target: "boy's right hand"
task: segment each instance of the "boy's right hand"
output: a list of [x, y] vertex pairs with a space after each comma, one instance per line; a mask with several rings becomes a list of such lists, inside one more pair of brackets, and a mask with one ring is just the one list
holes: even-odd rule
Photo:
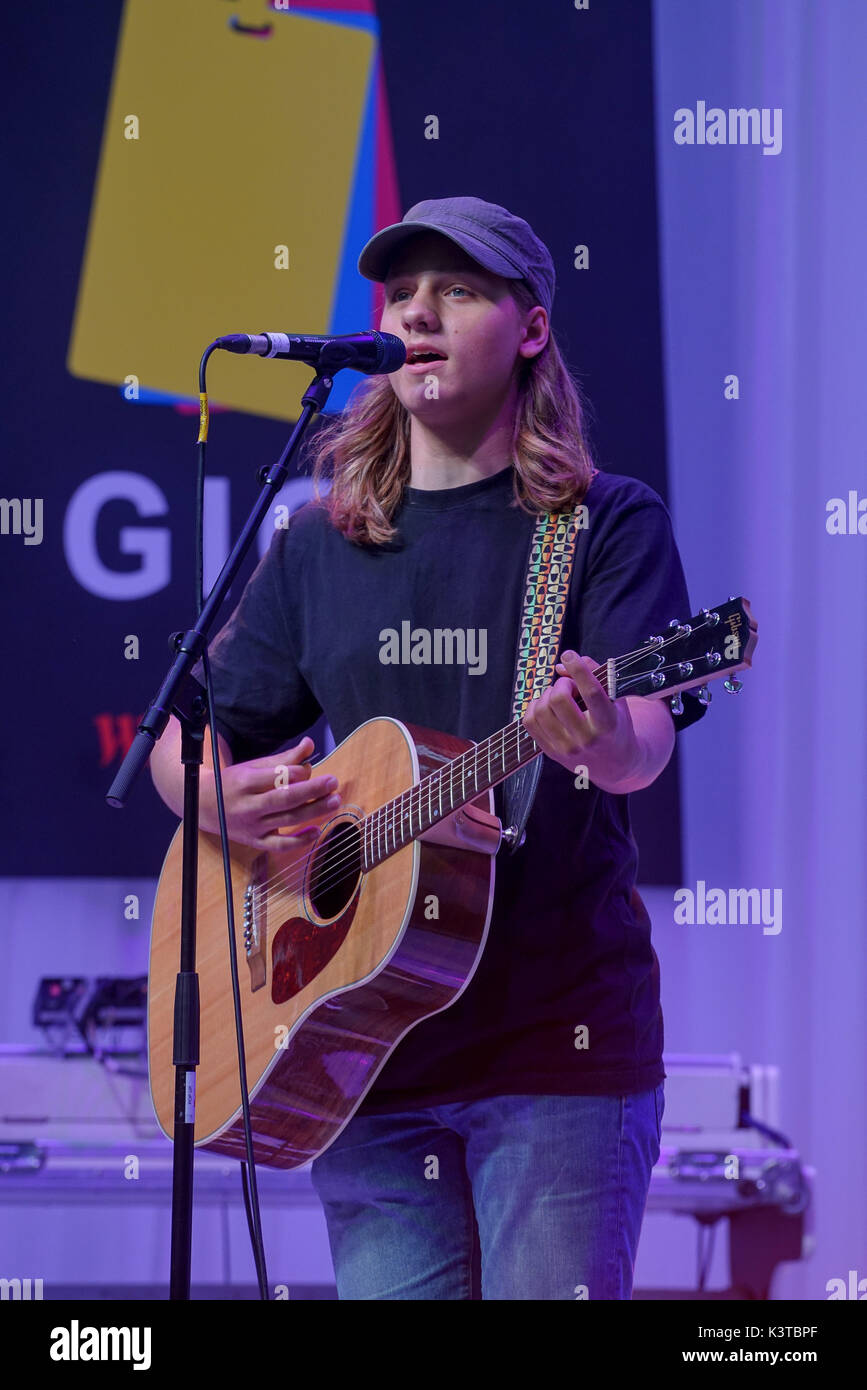
[[[313, 739], [306, 737], [297, 745], [273, 755], [221, 767], [228, 834], [231, 840], [262, 850], [279, 852], [289, 850], [313, 839], [319, 830], [318, 822], [334, 813], [340, 804], [337, 779], [331, 774], [314, 776], [306, 760], [315, 749]], [[214, 773], [212, 769], [203, 767], [201, 775], [200, 808], [200, 829], [219, 834]], [[279, 834], [281, 828], [292, 831], [307, 827], [298, 834]]]

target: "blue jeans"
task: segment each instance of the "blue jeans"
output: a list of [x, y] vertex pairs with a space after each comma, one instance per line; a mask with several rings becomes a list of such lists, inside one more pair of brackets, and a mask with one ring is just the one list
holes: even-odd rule
[[355, 1116], [331, 1147], [311, 1164], [312, 1182], [325, 1211], [339, 1299], [520, 1300], [630, 1299], [634, 1262], [652, 1168], [658, 1158], [665, 1093], [661, 1085], [641, 1094], [616, 1097], [509, 1095], [378, 1116]]

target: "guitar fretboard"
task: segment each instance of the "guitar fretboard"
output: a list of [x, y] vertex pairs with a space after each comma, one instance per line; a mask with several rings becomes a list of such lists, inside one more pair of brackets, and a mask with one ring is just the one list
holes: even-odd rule
[[366, 817], [363, 823], [363, 870], [368, 871], [409, 843], [435, 824], [507, 777], [538, 754], [540, 750], [521, 722], [516, 720], [469, 749]]
[[[756, 626], [745, 600], [733, 598], [715, 610], [703, 609], [687, 622], [671, 621], [666, 635], [650, 636], [642, 647], [595, 668], [593, 674], [613, 700], [630, 694], [660, 696], [664, 690], [673, 694], [715, 680], [727, 670], [736, 671], [748, 666], [756, 640]], [[500, 782], [542, 751], [518, 719], [470, 748], [367, 816], [362, 823], [362, 868], [364, 873], [407, 845], [437, 823]], [[581, 711], [587, 707], [576, 690], [572, 696]], [[740, 689], [740, 682], [727, 683], [732, 690]]]

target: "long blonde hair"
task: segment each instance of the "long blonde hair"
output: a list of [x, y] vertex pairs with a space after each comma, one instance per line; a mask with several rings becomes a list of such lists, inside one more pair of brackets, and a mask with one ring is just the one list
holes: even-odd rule
[[[344, 412], [321, 427], [312, 453], [315, 496], [324, 503], [331, 523], [351, 541], [371, 546], [390, 542], [397, 530], [391, 523], [410, 475], [410, 416], [385, 376], [376, 376], [353, 393]], [[581, 502], [595, 473], [586, 427], [587, 406], [580, 386], [565, 363], [552, 331], [544, 349], [531, 359], [518, 359], [518, 398], [512, 443], [515, 504], [533, 514], [569, 509]], [[530, 311], [538, 301], [524, 281], [509, 281], [509, 289], [522, 314]], [[332, 484], [325, 497], [319, 490], [326, 478]]]

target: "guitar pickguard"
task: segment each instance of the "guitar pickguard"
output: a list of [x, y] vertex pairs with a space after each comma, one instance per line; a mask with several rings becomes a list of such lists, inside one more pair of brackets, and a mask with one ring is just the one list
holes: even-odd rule
[[303, 989], [330, 961], [342, 945], [354, 919], [358, 900], [357, 891], [350, 904], [337, 920], [327, 925], [320, 925], [306, 918], [294, 917], [284, 922], [275, 935], [272, 952], [271, 995], [274, 1004], [283, 1004]]

